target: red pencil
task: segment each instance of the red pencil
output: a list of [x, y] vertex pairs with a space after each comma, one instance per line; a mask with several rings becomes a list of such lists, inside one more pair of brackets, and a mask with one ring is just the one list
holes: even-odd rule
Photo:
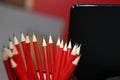
[[47, 51], [47, 45], [45, 39], [43, 37], [43, 43], [42, 48], [44, 56], [44, 61], [46, 73], [46, 80], [50, 80], [50, 74], [48, 61], [48, 51], [47, 53], [48, 49]]
[[19, 65], [18, 67], [17, 65], [13, 59], [10, 59], [11, 66], [16, 74], [19, 80], [28, 80], [27, 76], [23, 75], [23, 74], [20, 68], [19, 69]]
[[24, 54], [25, 57], [25, 42], [26, 40], [24, 35], [22, 31], [21, 34], [21, 42]]
[[39, 48], [36, 36], [33, 34], [33, 43], [35, 54], [36, 59], [39, 73], [40, 77], [40, 80], [44, 80], [43, 72], [42, 68], [42, 64], [41, 61]]
[[66, 42], [63, 50], [62, 57], [63, 57], [61, 61], [60, 74], [60, 78], [59, 76], [60, 79], [58, 80], [61, 80], [61, 76], [64, 75], [62, 73], [66, 64], [67, 52], [67, 44]]
[[26, 43], [25, 42], [26, 40], [24, 35], [22, 31], [21, 34], [21, 41], [23, 52], [23, 56], [24, 54], [23, 58], [25, 59], [25, 68], [27, 73], [27, 70], [26, 63], [27, 65], [26, 56], [27, 58], [25, 50], [25, 45]]
[[19, 63], [17, 56], [18, 56], [18, 52], [15, 46], [11, 40], [10, 38], [9, 41], [9, 49], [13, 55], [12, 57], [9, 56], [9, 58], [12, 58], [16, 61], [14, 62], [18, 62]]
[[69, 57], [69, 59], [67, 63], [68, 63], [68, 66], [76, 57], [75, 58], [76, 55], [77, 47], [76, 43], [73, 48]]
[[64, 74], [62, 79], [60, 80], [68, 80], [71, 75], [73, 72], [79, 61], [80, 57], [80, 56], [76, 58], [72, 63], [73, 64], [70, 64], [68, 68], [67, 68], [65, 72], [64, 70]]
[[54, 64], [55, 66], [55, 59], [54, 50], [54, 46], [53, 41], [51, 35], [49, 37], [49, 45], [50, 57], [50, 63], [51, 67], [52, 79], [54, 75], [54, 70], [55, 72], [54, 68], [55, 70]]
[[10, 38], [9, 39], [9, 49], [13, 52], [14, 45]]
[[54, 80], [58, 80], [60, 76], [59, 77], [60, 73], [60, 70], [62, 57], [63, 47], [63, 39], [60, 44], [60, 48], [58, 54], [57, 58], [58, 56], [57, 61], [55, 67], [56, 68], [55, 71], [55, 75]]
[[59, 54], [60, 43], [60, 39], [59, 37], [56, 44], [56, 48], [55, 61], [55, 67], [57, 63], [57, 59]]
[[70, 57], [68, 61], [65, 66], [64, 71], [66, 70], [71, 63], [76, 57], [75, 55], [76, 55], [77, 46], [75, 44], [70, 55]]
[[[14, 55], [16, 55], [16, 53], [15, 52], [17, 52], [14, 50], [14, 45], [13, 45], [13, 48], [12, 51], [9, 48], [7, 49], [8, 57], [9, 57], [8, 60], [10, 65], [10, 59], [14, 59]], [[12, 72], [13, 80], [17, 80], [16, 74], [13, 72], [13, 69], [11, 68], [11, 65], [10, 67]], [[12, 51], [14, 51], [12, 52]], [[14, 53], [13, 52], [14, 52]]]
[[[77, 59], [77, 57], [82, 55], [80, 55], [80, 51], [81, 45], [79, 46], [77, 46], [76, 54], [75, 56]], [[72, 80], [72, 79], [74, 76], [74, 72], [73, 72], [70, 77], [69, 79]]]
[[28, 72], [29, 80], [38, 80], [38, 76], [33, 62], [31, 55], [30, 42], [30, 40], [28, 34], [26, 36], [26, 43], [25, 47], [26, 47], [25, 51], [27, 56], [26, 59], [27, 57], [27, 67], [28, 71], [27, 69]]
[[60, 45], [60, 39], [59, 36], [56, 44], [55, 52], [56, 50], [55, 55], [55, 63], [54, 68], [55, 66], [54, 71], [53, 75], [54, 75], [52, 78], [54, 80], [56, 70], [57, 61], [59, 53]]
[[72, 50], [71, 39], [68, 44], [67, 51], [68, 49], [67, 57], [67, 61], [68, 61]]
[[76, 57], [80, 56], [81, 45], [79, 46], [78, 47], [76, 53], [75, 57], [76, 55]]
[[26, 75], [26, 70], [25, 65], [23, 60], [22, 53], [20, 47], [20, 45], [18, 41], [16, 36], [14, 34], [14, 44], [18, 52], [17, 59], [18, 57], [18, 62], [20, 63], [17, 63], [21, 70], [24, 75]]
[[[3, 62], [8, 76], [9, 80], [16, 80], [16, 78], [13, 72], [12, 71], [11, 64], [10, 66], [9, 59], [9, 54], [8, 56], [9, 52], [8, 54], [8, 49], [4, 47], [4, 50], [2, 52], [3, 54], [2, 58], [3, 56]], [[10, 55], [11, 57], [13, 56], [11, 55]]]

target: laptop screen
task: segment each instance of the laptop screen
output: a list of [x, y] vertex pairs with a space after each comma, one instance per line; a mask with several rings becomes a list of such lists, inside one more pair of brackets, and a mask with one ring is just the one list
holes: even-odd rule
[[76, 4], [78, 5], [74, 5], [71, 10], [70, 20], [69, 31], [69, 39], [71, 39], [73, 44], [74, 45], [77, 41], [77, 43], [82, 44], [81, 51], [81, 55], [82, 53], [81, 59], [75, 71], [75, 75], [77, 76], [78, 80], [92, 79], [93, 80], [103, 80], [110, 77], [115, 76], [120, 76], [120, 5], [99, 5], [101, 4], [95, 5], [86, 5]]

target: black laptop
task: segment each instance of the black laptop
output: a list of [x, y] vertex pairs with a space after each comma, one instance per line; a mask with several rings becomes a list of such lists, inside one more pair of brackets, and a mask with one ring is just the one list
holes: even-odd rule
[[71, 39], [73, 44], [72, 44], [73, 46], [76, 42], [83, 45], [81, 47], [81, 52], [80, 52], [82, 55], [78, 65], [75, 71], [75, 75], [77, 78], [77, 80], [104, 80], [111, 77], [120, 76], [120, 5], [113, 5], [105, 4], [103, 5], [99, 4], [87, 5], [81, 4], [77, 4], [73, 6], [72, 5], [70, 17], [69, 34], [69, 39]]

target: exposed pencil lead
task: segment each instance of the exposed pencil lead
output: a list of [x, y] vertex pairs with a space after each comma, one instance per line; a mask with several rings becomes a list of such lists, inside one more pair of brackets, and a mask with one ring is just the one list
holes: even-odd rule
[[27, 36], [30, 34], [26, 33], [26, 37]]
[[20, 34], [25, 34], [22, 32], [20, 32]]
[[26, 35], [26, 43], [30, 43], [30, 40], [28, 35]]
[[13, 49], [14, 45], [12, 41], [9, 41], [9, 48], [12, 49]]
[[11, 41], [10, 37], [8, 40]]

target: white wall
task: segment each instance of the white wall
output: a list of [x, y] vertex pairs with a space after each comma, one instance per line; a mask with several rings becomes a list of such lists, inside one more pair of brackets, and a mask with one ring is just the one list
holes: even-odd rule
[[[18, 33], [23, 32], [39, 32], [39, 34], [44, 35], [48, 35], [50, 34], [56, 38], [61, 35], [61, 32], [64, 24], [62, 20], [48, 16], [46, 16], [42, 14], [39, 15], [34, 13], [35, 14], [26, 11], [24, 10], [19, 9], [9, 6], [5, 6], [7, 5], [0, 4], [0, 48], [1, 46], [1, 49], [3, 44], [8, 45], [8, 37], [13, 38], [13, 33], [15, 33], [18, 37], [19, 35], [19, 41], [20, 39], [20, 34]], [[0, 55], [0, 80], [8, 80], [7, 76], [2, 60], [2, 52]]]

